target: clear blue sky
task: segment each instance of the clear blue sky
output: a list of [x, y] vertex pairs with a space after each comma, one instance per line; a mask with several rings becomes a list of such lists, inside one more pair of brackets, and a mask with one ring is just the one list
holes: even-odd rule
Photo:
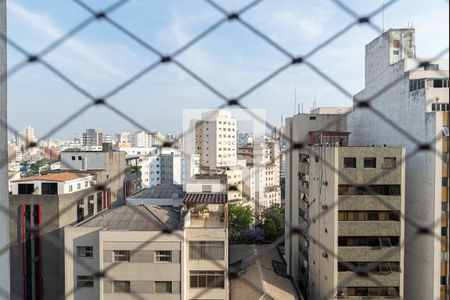
[[[95, 22], [45, 57], [47, 61], [95, 96], [101, 96], [158, 58], [105, 22]], [[287, 58], [237, 23], [226, 23], [177, 58], [228, 97], [236, 96], [286, 62]], [[182, 109], [187, 108], [215, 108], [224, 102], [173, 65], [164, 65], [151, 72], [110, 99], [111, 104], [122, 110], [149, 129], [175, 133], [182, 130]], [[267, 0], [241, 16], [291, 52], [300, 55], [305, 53], [351, 22], [352, 18], [330, 1]], [[111, 14], [112, 18], [164, 53], [170, 53], [191, 39], [209, 25], [223, 16], [201, 0], [133, 0]], [[16, 129], [31, 124], [39, 136], [90, 101], [37, 63], [11, 76], [8, 87], [9, 121]], [[31, 52], [37, 52], [90, 15], [70, 0], [9, 0], [8, 5], [8, 34], [11, 39]], [[294, 86], [297, 90], [297, 98], [304, 103], [305, 112], [316, 101], [317, 106], [337, 106], [350, 105], [352, 101], [304, 66], [292, 67], [258, 90], [246, 97], [242, 104], [252, 108], [266, 108], [269, 121], [279, 126], [281, 113], [284, 117], [294, 114]], [[384, 28], [412, 26], [416, 28], [417, 55], [421, 57], [431, 57], [449, 45], [448, 0], [411, 1], [401, 0], [384, 11]], [[365, 26], [357, 26], [312, 57], [310, 61], [354, 94], [364, 87], [364, 46], [379, 34]], [[137, 128], [104, 108], [95, 107], [56, 133], [55, 137], [69, 139], [87, 127], [96, 127], [108, 132], [133, 131]], [[360, 14], [367, 14], [384, 3], [380, 0], [370, 1], [343, 1]], [[241, 0], [216, 1], [230, 11], [237, 10], [250, 1]], [[22, 55], [10, 47], [8, 54], [8, 66], [12, 67], [23, 59]], [[99, 10], [115, 1], [104, 0], [84, 1], [94, 8]], [[382, 13], [373, 20], [377, 25], [382, 26]]]

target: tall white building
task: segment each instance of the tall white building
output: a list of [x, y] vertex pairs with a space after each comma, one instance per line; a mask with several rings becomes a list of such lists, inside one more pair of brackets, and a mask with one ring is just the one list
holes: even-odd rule
[[231, 111], [221, 110], [203, 113], [201, 120], [197, 120], [195, 124], [195, 152], [200, 155], [200, 164], [202, 169], [207, 169], [212, 170], [223, 167], [234, 166], [237, 164], [237, 121], [232, 116]]
[[146, 131], [140, 130], [133, 134], [130, 134], [129, 139], [129, 141], [132, 147], [147, 147], [151, 146], [149, 143], [149, 135]]
[[20, 149], [24, 152], [29, 152], [33, 150], [33, 148], [26, 150], [28, 146], [32, 143], [34, 143], [37, 141], [34, 128], [30, 125], [28, 125], [19, 132], [16, 135], [16, 145], [20, 147]]
[[[429, 64], [417, 68], [415, 42], [415, 33], [413, 29], [390, 29], [367, 45], [365, 51], [365, 89], [354, 96], [354, 107], [361, 101], [372, 98], [370, 105], [381, 114], [402, 128], [418, 142], [413, 141], [368, 109], [355, 109], [349, 121], [351, 140], [365, 145], [376, 144], [403, 145], [406, 149], [406, 217], [412, 221], [406, 223], [405, 274], [405, 290], [404, 299], [448, 299], [449, 268], [448, 259], [448, 161], [448, 114], [449, 102], [448, 79], [448, 61], [433, 61]], [[418, 148], [418, 143], [431, 143], [431, 150], [419, 152], [412, 155]], [[418, 230], [411, 222], [429, 230], [433, 234], [420, 234]]]
[[256, 213], [261, 213], [265, 208], [269, 207], [273, 204], [281, 204], [280, 171], [280, 149], [279, 140], [268, 140], [267, 143], [261, 144], [249, 145], [239, 148], [239, 157], [246, 160], [246, 165], [242, 170], [242, 185], [243, 197], [250, 201]]

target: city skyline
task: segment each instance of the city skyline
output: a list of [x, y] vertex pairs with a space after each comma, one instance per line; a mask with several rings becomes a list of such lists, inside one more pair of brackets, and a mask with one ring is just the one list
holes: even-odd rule
[[[100, 96], [127, 79], [157, 58], [106, 24], [98, 22], [67, 41], [59, 48], [44, 58], [93, 95]], [[180, 61], [204, 78], [226, 96], [236, 96], [286, 62], [285, 57], [241, 26], [232, 23], [222, 25], [217, 31], [199, 42], [179, 57]], [[180, 132], [182, 127], [182, 109], [204, 107], [207, 102], [214, 108], [224, 103], [190, 77], [173, 66], [161, 66], [111, 98], [111, 104], [124, 111], [146, 128], [170, 132]], [[243, 18], [281, 45], [294, 53], [305, 53], [330, 36], [328, 28], [343, 28], [353, 19], [329, 2], [320, 1], [313, 4], [298, 4], [294, 1], [285, 1], [279, 6], [267, 0], [253, 11], [244, 14]], [[31, 122], [42, 135], [56, 125], [46, 120], [62, 121], [72, 111], [88, 103], [87, 99], [40, 66], [35, 64], [9, 77], [9, 119], [12, 127], [21, 128]], [[165, 5], [132, 1], [110, 16], [164, 53], [171, 53], [222, 16], [201, 2], [190, 5], [175, 2]], [[285, 71], [243, 101], [245, 106], [269, 108], [268, 122], [278, 127], [281, 115], [286, 117], [292, 114], [295, 108], [294, 94], [296, 90], [298, 104], [303, 103], [305, 113], [313, 106], [349, 106], [352, 101], [305, 66], [300, 66]], [[88, 15], [74, 4], [53, 4], [10, 1], [8, 15], [9, 37], [33, 53], [39, 51]], [[440, 19], [449, 19], [445, 1], [418, 2], [412, 8], [402, 2], [392, 4], [384, 14], [384, 28], [415, 26], [419, 57], [432, 57], [445, 48], [448, 43], [448, 27], [439, 25]], [[311, 61], [332, 78], [336, 78], [352, 95], [363, 89], [363, 46], [379, 34], [370, 28], [357, 26], [313, 56]], [[136, 127], [105, 108], [94, 107], [54, 134], [55, 138], [71, 136], [82, 128], [101, 128], [112, 132], [133, 131]], [[360, 14], [367, 13], [383, 5], [382, 0], [361, 4], [351, 0], [348, 4]], [[9, 46], [8, 64], [10, 68], [24, 58]], [[247, 4], [247, 1], [221, 1], [225, 8], [234, 11]], [[149, 13], [155, 17], [153, 26], [139, 26]], [[99, 4], [89, 0], [88, 4], [99, 10], [112, 1]], [[382, 27], [383, 17], [381, 13], [372, 20], [377, 26]], [[167, 115], [162, 116], [157, 111], [172, 111]], [[258, 46], [258, 53], [253, 53], [254, 45]], [[314, 11], [314, 19], [306, 12]], [[30, 37], [23, 32], [34, 32]], [[426, 42], [430, 37], [434, 43]], [[29, 89], [20, 88], [25, 84]]]

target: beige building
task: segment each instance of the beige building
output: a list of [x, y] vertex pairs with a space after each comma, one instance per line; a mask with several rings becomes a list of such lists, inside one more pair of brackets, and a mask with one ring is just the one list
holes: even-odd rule
[[[228, 262], [227, 196], [223, 188], [202, 185], [208, 192], [198, 191], [198, 187], [195, 183], [191, 190], [188, 184], [182, 206], [175, 206], [171, 198], [166, 205], [149, 204], [153, 199], [161, 204], [164, 199], [157, 199], [158, 195], [145, 196], [145, 204], [120, 206], [93, 217], [80, 224], [65, 229], [65, 244], [68, 249], [72, 249], [74, 253], [66, 252], [65, 263], [67, 269], [65, 280], [69, 299], [146, 299], [229, 299], [227, 270]], [[106, 272], [104, 277], [94, 277], [95, 272]]]
[[294, 168], [298, 177], [290, 188], [298, 190], [299, 194], [297, 201], [290, 201], [289, 218], [300, 227], [300, 234], [290, 236], [289, 265], [304, 296], [308, 299], [324, 299], [349, 298], [360, 299], [367, 296], [373, 299], [394, 298], [403, 299], [404, 257], [403, 245], [404, 233], [404, 220], [400, 217], [404, 210], [404, 164], [400, 164], [404, 157], [404, 149], [400, 147], [346, 147], [318, 145], [309, 146], [300, 153]]
[[271, 139], [262, 144], [246, 145], [238, 148], [238, 158], [246, 161], [246, 166], [242, 168], [243, 178], [242, 184], [243, 197], [251, 203], [257, 213], [260, 213], [263, 209], [271, 206], [272, 204], [281, 203], [280, 170], [280, 161], [281, 161], [279, 140]]
[[234, 166], [237, 164], [237, 121], [232, 116], [231, 111], [221, 110], [203, 113], [201, 120], [197, 120], [195, 123], [195, 153], [200, 154], [200, 166], [202, 170], [212, 170], [223, 167]]

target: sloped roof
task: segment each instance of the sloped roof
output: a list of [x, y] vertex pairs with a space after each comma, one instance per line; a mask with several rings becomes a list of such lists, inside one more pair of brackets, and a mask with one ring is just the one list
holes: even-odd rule
[[152, 205], [125, 205], [113, 208], [96, 215], [77, 225], [80, 227], [100, 227], [104, 230], [109, 231], [160, 231], [181, 229], [182, 225], [179, 212], [171, 207]]
[[183, 199], [183, 203], [192, 204], [222, 204], [227, 203], [227, 193], [187, 193]]
[[82, 178], [83, 178], [90, 175], [88, 174], [69, 172], [64, 172], [62, 173], [51, 173], [44, 175], [38, 176], [26, 177], [16, 180], [12, 181], [15, 182], [36, 181], [55, 181], [60, 182], [69, 181]]
[[131, 197], [129, 198], [136, 198], [157, 199], [184, 198], [184, 193], [181, 185], [169, 184], [159, 184], [159, 185], [144, 189], [139, 192]]

